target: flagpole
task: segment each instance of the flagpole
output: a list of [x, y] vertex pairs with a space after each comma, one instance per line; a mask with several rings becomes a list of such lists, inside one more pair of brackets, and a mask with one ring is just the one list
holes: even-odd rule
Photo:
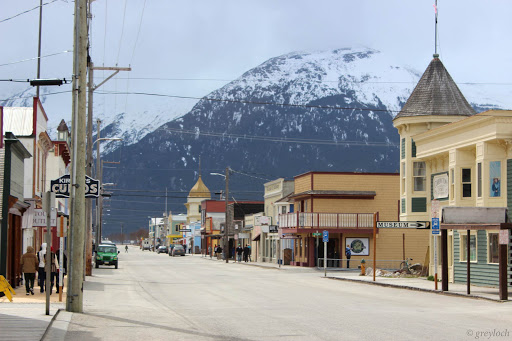
[[437, 4], [437, 0], [435, 0], [434, 8], [435, 12], [435, 53], [437, 56], [437, 31], [438, 15]]

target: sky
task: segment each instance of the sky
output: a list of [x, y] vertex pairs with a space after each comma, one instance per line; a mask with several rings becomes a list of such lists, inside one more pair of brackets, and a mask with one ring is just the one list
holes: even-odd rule
[[[344, 47], [359, 46], [374, 48], [392, 56], [399, 63], [413, 67], [421, 72], [427, 67], [434, 51], [434, 0], [361, 0], [355, 1], [333, 0], [111, 0], [96, 0], [92, 3], [91, 38], [90, 54], [96, 66], [131, 66], [132, 72], [122, 72], [100, 88], [106, 92], [142, 92], [201, 97], [235, 79], [248, 70], [273, 57], [295, 51], [332, 49]], [[505, 0], [438, 0], [438, 53], [456, 82], [473, 82], [512, 88], [511, 75], [511, 47], [509, 35], [512, 30], [512, 2]], [[39, 10], [9, 18], [39, 5], [39, 0], [3, 1], [0, 17], [0, 79], [36, 79], [37, 61], [16, 62], [37, 57]], [[42, 56], [53, 55], [41, 59], [41, 78], [71, 78], [72, 56], [72, 49], [74, 3], [70, 0], [43, 0], [42, 43]], [[102, 94], [99, 90], [94, 102], [103, 110], [117, 112], [143, 107], [149, 103], [161, 107], [179, 105], [178, 101], [145, 96]], [[52, 95], [45, 107], [49, 117], [70, 118], [71, 94]], [[0, 86], [0, 99], [6, 98], [27, 88], [28, 84], [1, 81]], [[95, 84], [99, 83], [110, 73], [96, 70]], [[59, 88], [47, 88], [48, 92], [67, 91], [71, 86], [65, 85]]]

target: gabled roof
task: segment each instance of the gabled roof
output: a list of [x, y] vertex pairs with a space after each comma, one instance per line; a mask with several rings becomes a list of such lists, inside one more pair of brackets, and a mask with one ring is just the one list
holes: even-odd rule
[[401, 111], [395, 118], [417, 116], [473, 116], [476, 112], [469, 104], [463, 95], [438, 57], [438, 55], [435, 55]]

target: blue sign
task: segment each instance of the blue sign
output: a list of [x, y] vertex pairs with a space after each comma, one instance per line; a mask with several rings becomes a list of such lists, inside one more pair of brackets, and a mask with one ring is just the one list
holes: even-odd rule
[[432, 218], [432, 224], [431, 228], [432, 232], [432, 235], [439, 235], [440, 233], [440, 227], [439, 218]]
[[329, 232], [325, 230], [324, 229], [322, 236], [323, 234], [323, 242], [328, 242], [329, 240]]

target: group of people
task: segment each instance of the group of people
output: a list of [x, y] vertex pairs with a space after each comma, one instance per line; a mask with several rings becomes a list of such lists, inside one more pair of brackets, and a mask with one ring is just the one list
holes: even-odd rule
[[246, 245], [246, 246], [242, 248], [240, 243], [238, 246], [235, 251], [236, 251], [237, 259], [238, 262], [241, 262], [243, 257], [244, 262], [252, 261], [251, 258], [251, 250], [250, 245]]
[[[246, 245], [243, 249], [239, 243], [238, 247], [232, 251], [233, 256], [235, 256], [236, 255], [238, 262], [242, 262], [242, 257], [244, 261], [245, 262], [252, 262], [251, 255], [251, 249], [250, 245]], [[208, 254], [204, 256], [210, 255], [210, 258], [214, 257], [218, 259], [218, 260], [223, 259], [223, 249], [220, 245], [216, 245], [213, 250], [213, 255], [212, 252], [211, 246], [208, 246], [207, 253]]]
[[[37, 274], [38, 284], [40, 288], [40, 292], [43, 293], [45, 289], [46, 273], [46, 267], [45, 269], [46, 262], [47, 244], [43, 242], [37, 256], [32, 246], [28, 246], [26, 253], [23, 254], [20, 261], [21, 269], [24, 275], [26, 295], [34, 295], [34, 287], [36, 275]], [[56, 293], [59, 293], [59, 255], [55, 253], [53, 247], [51, 249], [50, 259], [51, 279], [50, 294], [52, 294], [54, 282], [56, 285]], [[64, 254], [64, 275], [66, 272], [66, 258]]]

